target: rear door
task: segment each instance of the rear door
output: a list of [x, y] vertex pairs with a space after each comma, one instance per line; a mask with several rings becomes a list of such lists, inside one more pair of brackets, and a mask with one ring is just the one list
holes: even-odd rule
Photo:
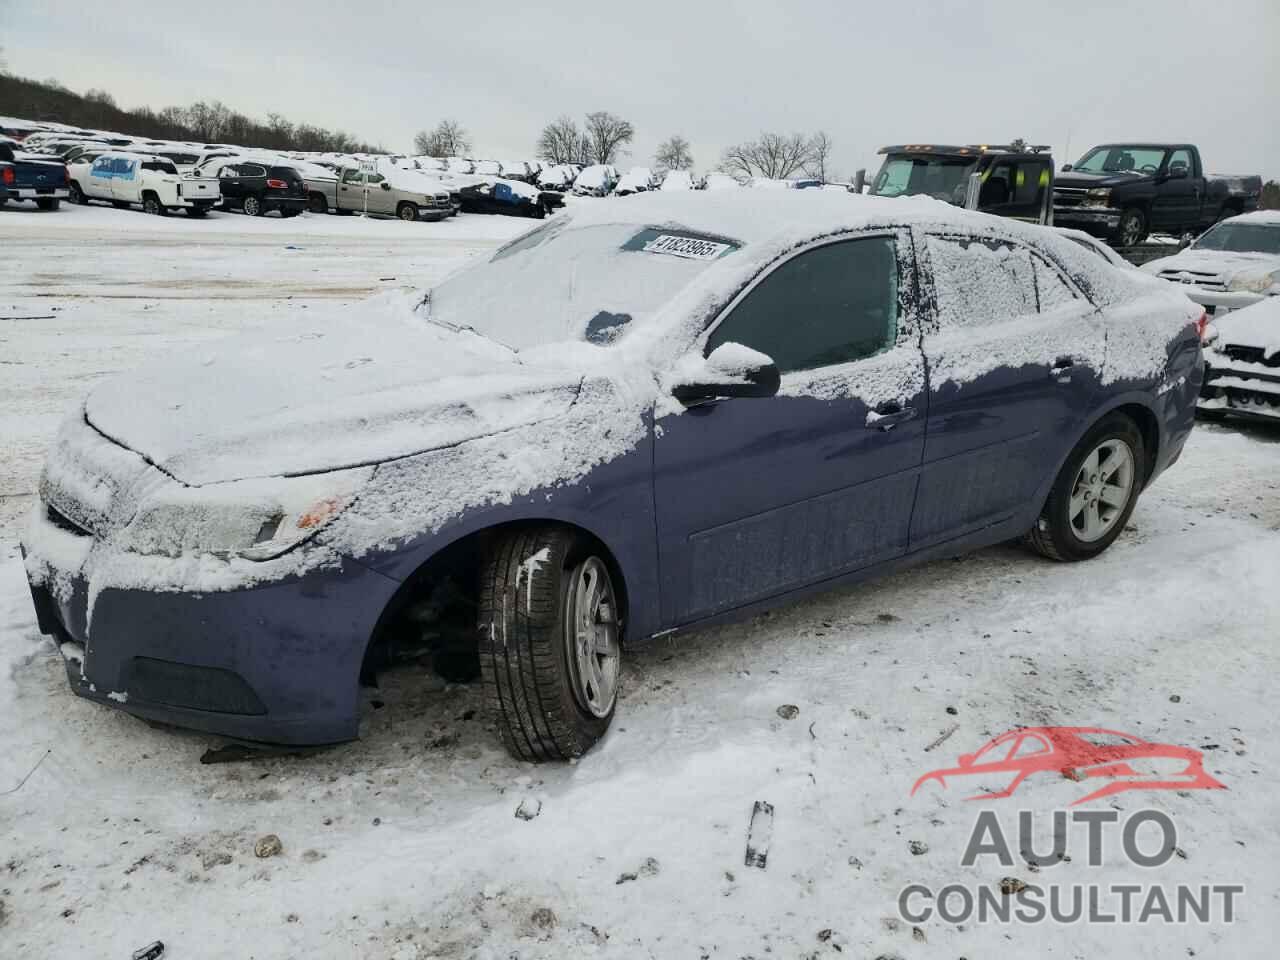
[[118, 157], [113, 160], [111, 188], [113, 198], [119, 201], [134, 203], [138, 202], [139, 196], [139, 178], [138, 161], [134, 158]]
[[1045, 255], [1024, 245], [990, 237], [926, 233], [917, 239], [935, 311], [922, 341], [929, 372], [929, 409], [922, 476], [911, 528], [911, 550], [924, 548], [1001, 521], [1027, 508], [1074, 438], [1098, 391], [1105, 354], [1105, 333], [1098, 311]]
[[246, 193], [243, 180], [240, 174], [240, 167], [236, 164], [229, 163], [221, 166], [215, 175], [219, 178], [220, 193], [227, 205], [236, 206], [242, 203]]
[[782, 388], [775, 397], [719, 399], [661, 419], [655, 427], [654, 464], [664, 622], [673, 625], [700, 619], [901, 555], [906, 550], [909, 521], [923, 447], [925, 377], [916, 324], [914, 267], [908, 230], [825, 242], [784, 259], [740, 295], [705, 337], [704, 355], [725, 342], [740, 343], [773, 357], [782, 375]]
[[83, 190], [87, 195], [99, 199], [112, 199], [112, 185], [114, 158], [109, 155], [98, 157], [91, 165]]

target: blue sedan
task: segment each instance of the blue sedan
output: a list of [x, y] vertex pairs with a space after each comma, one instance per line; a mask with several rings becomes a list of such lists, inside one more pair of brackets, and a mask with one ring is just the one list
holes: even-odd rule
[[1119, 537], [1141, 491], [1180, 456], [1202, 380], [1202, 311], [1169, 285], [1112, 267], [1050, 230], [957, 210], [926, 199], [886, 200], [809, 191], [752, 194], [652, 194], [559, 215], [422, 295], [384, 295], [356, 310], [197, 348], [188, 355], [97, 386], [66, 420], [52, 447], [23, 547], [40, 629], [58, 640], [75, 693], [136, 715], [252, 742], [323, 745], [358, 735], [360, 684], [400, 657], [430, 653], [440, 671], [484, 684], [492, 723], [513, 754], [534, 761], [578, 756], [604, 735], [614, 714], [626, 644], [739, 617], [911, 564], [1015, 538], [1056, 561], [1094, 558]]

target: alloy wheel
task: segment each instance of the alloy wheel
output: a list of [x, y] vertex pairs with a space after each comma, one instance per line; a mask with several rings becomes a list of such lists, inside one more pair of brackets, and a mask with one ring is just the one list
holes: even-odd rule
[[1135, 471], [1133, 451], [1123, 439], [1113, 438], [1101, 442], [1082, 462], [1072, 488], [1069, 504], [1069, 519], [1076, 537], [1086, 543], [1096, 542], [1106, 535], [1123, 514], [1133, 494]]
[[582, 708], [597, 718], [609, 716], [617, 696], [620, 659], [618, 609], [611, 580], [606, 566], [599, 558], [591, 556], [573, 571], [568, 596], [570, 606], [565, 619], [566, 641], [569, 648], [572, 685], [574, 696]]

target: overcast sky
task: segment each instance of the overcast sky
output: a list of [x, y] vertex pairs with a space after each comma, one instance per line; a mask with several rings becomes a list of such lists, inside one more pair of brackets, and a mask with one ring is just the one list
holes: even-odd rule
[[1058, 161], [1074, 160], [1093, 143], [1125, 139], [1186, 140], [1199, 143], [1211, 171], [1280, 175], [1280, 0], [1008, 2], [870, 2], [842, 0], [597, 3], [432, 2], [428, 0], [293, 0], [133, 0], [112, 4], [80, 0], [0, 0], [0, 47], [12, 73], [57, 79], [74, 89], [106, 88], [122, 106], [182, 104], [212, 98], [258, 118], [274, 110], [292, 119], [343, 129], [397, 151], [410, 150], [413, 132], [448, 116], [460, 120], [472, 136], [476, 157], [531, 157], [540, 127], [559, 114], [608, 109], [630, 120], [638, 132], [627, 163], [649, 164], [657, 142], [675, 132], [691, 140], [699, 170], [712, 168], [723, 146], [768, 130], [809, 132], [821, 128], [834, 138], [836, 172], [876, 165], [875, 149], [893, 142], [994, 142], [1019, 137], [1052, 145]]

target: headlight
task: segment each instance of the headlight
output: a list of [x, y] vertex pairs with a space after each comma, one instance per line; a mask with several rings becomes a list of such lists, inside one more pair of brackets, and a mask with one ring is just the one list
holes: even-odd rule
[[174, 487], [163, 489], [146, 502], [118, 538], [121, 546], [134, 552], [150, 555], [180, 556], [193, 553], [261, 560], [277, 557], [315, 536], [353, 502], [375, 468], [367, 467], [303, 477], [242, 480], [203, 487]]
[[1234, 292], [1264, 293], [1280, 282], [1280, 271], [1273, 271], [1265, 274], [1245, 274], [1234, 277], [1228, 284], [1228, 290]]
[[1087, 191], [1082, 205], [1093, 207], [1106, 207], [1110, 205], [1111, 195], [1111, 188], [1094, 188]]

